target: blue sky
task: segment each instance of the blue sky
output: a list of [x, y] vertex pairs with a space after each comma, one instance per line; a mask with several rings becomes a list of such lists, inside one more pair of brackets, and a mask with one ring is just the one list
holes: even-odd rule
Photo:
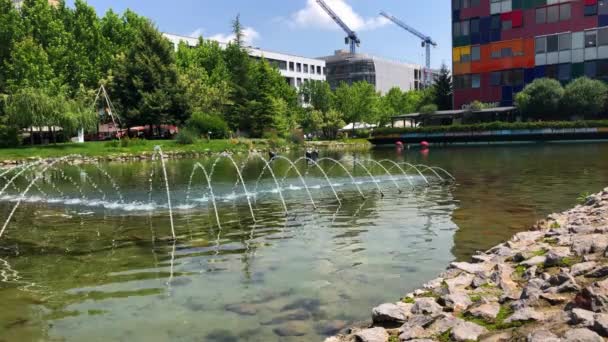
[[[310, 57], [316, 57], [332, 54], [335, 49], [345, 48], [343, 32], [319, 9], [314, 0], [138, 0], [88, 0], [89, 4], [95, 7], [100, 15], [110, 8], [120, 13], [128, 8], [152, 19], [161, 31], [184, 35], [190, 35], [200, 33], [205, 37], [210, 37], [222, 40], [229, 39], [231, 19], [239, 12], [253, 46], [265, 49]], [[424, 64], [424, 50], [420, 45], [418, 38], [379, 17], [378, 13], [383, 10], [392, 14], [425, 34], [429, 35], [436, 40], [439, 46], [432, 50], [432, 67], [438, 67], [443, 61], [450, 66], [451, 56], [450, 0], [325, 0], [358, 33], [362, 41], [361, 52], [392, 59]]]

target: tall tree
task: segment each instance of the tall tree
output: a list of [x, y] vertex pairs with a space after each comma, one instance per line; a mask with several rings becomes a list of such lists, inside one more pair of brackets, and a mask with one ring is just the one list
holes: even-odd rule
[[435, 89], [436, 104], [439, 110], [448, 110], [452, 109], [453, 86], [452, 81], [452, 77], [450, 71], [446, 65], [442, 64], [439, 74], [436, 78], [433, 85], [434, 91]]
[[114, 76], [111, 84], [112, 94], [126, 119], [127, 123], [131, 125], [156, 125], [172, 122], [179, 123], [187, 120], [187, 110], [178, 85], [178, 76], [174, 61], [173, 48], [170, 42], [164, 38], [150, 22], [141, 27], [138, 37], [129, 50], [126, 56], [118, 59]]
[[6, 64], [10, 59], [14, 45], [16, 42], [22, 39], [23, 29], [21, 19], [18, 11], [14, 7], [11, 0], [0, 0], [0, 94], [6, 91]]
[[[251, 83], [250, 77], [252, 68], [249, 55], [246, 50], [242, 46], [242, 40], [243, 34], [239, 16], [237, 16], [233, 24], [233, 33], [236, 38], [234, 42], [230, 42], [224, 52], [224, 58], [227, 68], [230, 72], [231, 87], [233, 90], [231, 102], [233, 106], [226, 113], [226, 120], [233, 131], [239, 129], [240, 123], [250, 123], [248, 108], [251, 104], [249, 102]], [[243, 128], [247, 129], [246, 124]]]
[[373, 123], [377, 121], [378, 117], [379, 102], [379, 97], [375, 90], [374, 86], [364, 81], [356, 82], [351, 86], [343, 82], [336, 90], [334, 100], [334, 108], [344, 114], [345, 120], [349, 123], [358, 123], [362, 122]]
[[10, 92], [15, 92], [22, 88], [34, 87], [35, 88], [49, 88], [54, 77], [54, 73], [45, 50], [30, 37], [29, 37], [15, 44], [11, 54], [10, 58], [6, 65], [6, 83], [7, 87]]

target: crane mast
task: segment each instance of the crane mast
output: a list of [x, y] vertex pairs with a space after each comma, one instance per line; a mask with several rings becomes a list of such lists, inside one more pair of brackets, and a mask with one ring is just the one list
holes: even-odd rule
[[347, 35], [345, 39], [346, 44], [350, 44], [350, 53], [355, 55], [357, 47], [359, 47], [361, 42], [359, 38], [355, 32], [347, 26], [342, 19], [322, 0], [316, 0], [317, 2], [324, 11], [343, 29]]
[[430, 75], [431, 53], [431, 46], [435, 47], [438, 44], [429, 36], [423, 34], [417, 30], [406, 24], [397, 18], [385, 12], [381, 12], [380, 15], [386, 18], [391, 21], [395, 24], [421, 39], [422, 41], [422, 47], [426, 47], [426, 56], [424, 76], [424, 82], [426, 85], [430, 84], [431, 79]]

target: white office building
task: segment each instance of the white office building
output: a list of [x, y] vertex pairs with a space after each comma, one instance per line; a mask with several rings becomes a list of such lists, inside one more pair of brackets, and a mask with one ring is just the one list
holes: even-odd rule
[[[277, 67], [288, 83], [292, 86], [299, 89], [302, 84], [310, 80], [326, 81], [326, 64], [324, 60], [304, 57], [269, 51], [251, 47], [248, 47], [247, 49], [251, 57], [258, 59], [263, 58]], [[191, 46], [196, 46], [198, 42], [197, 38], [188, 37], [165, 33], [163, 35], [173, 43], [176, 49], [180, 42], [184, 42]], [[221, 47], [227, 44], [220, 43]]]

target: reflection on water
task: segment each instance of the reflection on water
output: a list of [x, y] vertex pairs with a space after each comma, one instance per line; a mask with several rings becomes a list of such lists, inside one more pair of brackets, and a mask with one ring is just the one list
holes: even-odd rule
[[[284, 184], [287, 217], [268, 174], [261, 179], [254, 207], [256, 222], [252, 220], [246, 199], [233, 189], [236, 175], [226, 162], [218, 164], [214, 180], [221, 226], [216, 221], [201, 174], [195, 176], [190, 194], [187, 186], [194, 161], [169, 161], [168, 176], [175, 185], [171, 192], [178, 208], [174, 216], [178, 239], [172, 240], [158, 172], [154, 176], [154, 190], [150, 195], [148, 182], [154, 163], [103, 165], [119, 187], [92, 166], [82, 166], [86, 176], [72, 166], [54, 172], [52, 178], [66, 180], [52, 185], [48, 177], [39, 187], [51, 198], [72, 198], [71, 202], [30, 201], [21, 207], [0, 243], [0, 340], [143, 340], [147, 341], [190, 340], [229, 341], [318, 340], [351, 322], [369, 318], [369, 309], [378, 303], [393, 300], [435, 276], [454, 258], [466, 258], [475, 250], [490, 247], [549, 212], [570, 207], [580, 192], [598, 190], [608, 183], [608, 162], [602, 159], [608, 145], [598, 144], [508, 146], [432, 149], [427, 156], [413, 150], [398, 154], [392, 149], [374, 151], [369, 154], [330, 156], [345, 161], [367, 198], [363, 201], [345, 173], [336, 167], [328, 172], [342, 201], [341, 206], [320, 172], [300, 166], [318, 210], [315, 210], [297, 175], [291, 171]], [[410, 186], [407, 179], [399, 178], [402, 194], [379, 166], [372, 170], [385, 197], [379, 197], [376, 185], [354, 160], [370, 158], [377, 160], [388, 158], [394, 161], [438, 165], [455, 174], [456, 185]], [[250, 160], [243, 177], [252, 190], [263, 163]], [[288, 163], [278, 163], [274, 168], [280, 179], [289, 168]], [[85, 201], [69, 179], [83, 186]], [[12, 205], [4, 201], [1, 207], [6, 216]], [[84, 205], [95, 200], [116, 205]], [[152, 208], [147, 208], [149, 195], [155, 200]]]

